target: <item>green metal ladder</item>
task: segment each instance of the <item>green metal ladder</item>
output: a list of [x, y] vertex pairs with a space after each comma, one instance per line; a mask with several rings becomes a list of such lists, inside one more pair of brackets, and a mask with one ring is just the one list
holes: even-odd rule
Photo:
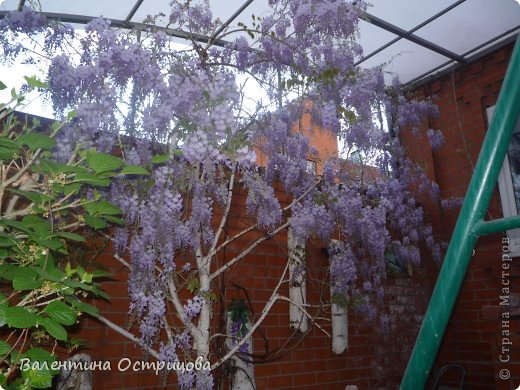
[[520, 40], [518, 37], [492, 119], [481, 149], [445, 258], [410, 359], [401, 384], [401, 390], [417, 390], [424, 389], [446, 329], [478, 237], [484, 235], [516, 228], [520, 228], [520, 215], [492, 221], [484, 222], [484, 218], [504, 160], [513, 131], [519, 119], [520, 109]]

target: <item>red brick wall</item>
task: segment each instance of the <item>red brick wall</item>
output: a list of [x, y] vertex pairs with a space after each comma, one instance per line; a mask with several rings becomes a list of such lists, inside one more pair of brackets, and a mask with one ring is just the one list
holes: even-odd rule
[[[347, 384], [356, 384], [361, 389], [394, 389], [398, 387], [413, 345], [429, 296], [430, 286], [424, 282], [431, 271], [427, 267], [414, 273], [413, 277], [403, 275], [389, 278], [385, 310], [390, 316], [390, 328], [383, 331], [379, 326], [352, 312], [349, 316], [349, 350], [338, 356], [331, 352], [331, 340], [315, 327], [303, 339], [300, 334], [293, 335], [289, 327], [288, 302], [278, 302], [255, 335], [254, 343], [256, 356], [267, 356], [269, 361], [255, 367], [257, 389], [344, 389]], [[94, 371], [94, 388], [113, 389], [142, 389], [162, 388], [161, 377], [144, 372], [119, 372], [116, 367], [120, 359], [126, 357], [136, 361], [143, 358], [138, 347], [115, 332], [90, 319], [83, 322], [76, 336], [87, 339], [88, 351], [95, 360], [111, 361], [112, 371]], [[246, 296], [235, 285], [245, 289], [258, 317], [280, 277], [286, 262], [286, 238], [285, 234], [267, 241], [255, 250], [245, 261], [226, 272], [223, 279], [229, 286], [224, 294], [229, 304], [231, 297]], [[128, 274], [107, 252], [98, 259], [114, 273], [117, 280], [103, 284], [111, 299], [111, 303], [98, 302], [97, 306], [107, 318], [123, 327], [128, 325], [127, 308], [128, 304], [126, 281]], [[320, 244], [316, 242], [308, 249], [309, 279], [307, 290], [309, 304], [319, 304], [321, 295], [328, 299], [328, 287], [325, 283], [327, 261], [320, 248]], [[238, 191], [228, 227], [228, 235], [251, 223], [244, 212], [245, 192]], [[230, 247], [223, 257], [217, 259], [221, 263], [229, 259], [251, 240], [253, 234]], [[290, 339], [288, 352], [278, 356], [275, 351]], [[175, 388], [175, 376], [171, 375], [165, 388]], [[282, 288], [281, 295], [288, 296], [288, 288], [286, 283]], [[330, 322], [322, 321], [324, 328], [330, 333]], [[320, 316], [328, 318], [329, 314], [326, 310]], [[220, 312], [218, 303], [215, 308], [215, 313]]]
[[[257, 389], [343, 389], [348, 384], [358, 385], [360, 389], [396, 389], [400, 381], [418, 330], [436, 274], [435, 268], [427, 261], [426, 266], [414, 273], [413, 278], [402, 276], [389, 278], [385, 309], [391, 316], [390, 328], [384, 332], [361, 316], [349, 313], [349, 350], [338, 357], [332, 354], [330, 340], [315, 327], [302, 341], [298, 336], [292, 338], [293, 349], [275, 361], [255, 366]], [[409, 152], [439, 184], [443, 197], [464, 195], [486, 130], [485, 107], [495, 104], [507, 66], [512, 47], [508, 46], [438, 80], [428, 83], [415, 92], [423, 96], [431, 96], [440, 109], [440, 118], [430, 121], [429, 126], [443, 130], [447, 142], [440, 150], [432, 152], [425, 137], [415, 138], [404, 135], [403, 141]], [[458, 363], [467, 370], [467, 389], [512, 388], [520, 383], [518, 365], [503, 366], [499, 363], [497, 341], [499, 337], [500, 324], [496, 314], [500, 283], [501, 234], [480, 238], [435, 365], [435, 371], [447, 363]], [[96, 360], [111, 361], [112, 371], [94, 371], [94, 388], [113, 389], [142, 389], [163, 388], [162, 378], [146, 372], [118, 372], [117, 365], [122, 357], [141, 361], [142, 353], [133, 343], [94, 320], [86, 319], [75, 333], [86, 340], [88, 353]], [[281, 273], [287, 255], [285, 235], [265, 242], [242, 263], [224, 275], [229, 286], [233, 283], [246, 289], [258, 316]], [[97, 301], [96, 305], [107, 318], [124, 327], [128, 326], [127, 270], [106, 252], [98, 260], [114, 273], [115, 280], [103, 284], [111, 299], [110, 303]], [[255, 335], [255, 353], [260, 355], [275, 351], [290, 337], [287, 302], [279, 302]], [[308, 286], [308, 303], [318, 303], [322, 291], [327, 294], [323, 284], [327, 262], [320, 250], [318, 242], [309, 251], [310, 275], [313, 279]], [[444, 211], [432, 203], [425, 203], [438, 235], [448, 242], [459, 210]], [[233, 217], [229, 225], [229, 234], [247, 222], [243, 206], [245, 195], [241, 193], [234, 205]], [[509, 368], [516, 377], [514, 384], [499, 379], [497, 373], [503, 367]], [[501, 217], [499, 201], [496, 195], [491, 202], [489, 215], [493, 218]], [[239, 250], [251, 237], [245, 238], [218, 260], [223, 262]], [[238, 290], [232, 286], [225, 293], [227, 300], [238, 294]], [[164, 388], [175, 388], [175, 377], [170, 375]], [[520, 272], [512, 276], [512, 284], [518, 286]], [[511, 331], [518, 332], [518, 322], [511, 321]], [[519, 362], [519, 350], [513, 350], [513, 361]], [[514, 339], [515, 345], [520, 346], [520, 340]], [[287, 296], [287, 286], [281, 292]], [[325, 329], [330, 331], [330, 326], [325, 323]]]
[[[403, 138], [410, 155], [426, 169], [429, 175], [439, 183], [443, 197], [464, 196], [486, 132], [487, 124], [485, 110], [496, 103], [512, 50], [512, 44], [436, 80], [429, 82], [414, 92], [421, 97], [431, 97], [441, 112], [437, 119], [430, 119], [428, 126], [442, 130], [446, 141], [443, 147], [432, 152], [425, 137], [418, 139], [406, 133]], [[498, 358], [501, 336], [501, 324], [498, 315], [498, 302], [501, 284], [501, 239], [504, 233], [480, 238], [470, 265], [435, 365], [436, 370], [446, 363], [458, 363], [466, 369], [466, 389], [505, 389], [516, 388], [520, 383], [520, 340], [516, 338], [516, 347], [512, 353], [512, 360], [515, 364], [507, 365], [499, 362]], [[429, 213], [434, 223], [435, 232], [448, 243], [460, 209], [445, 211], [434, 205], [429, 205]], [[502, 214], [497, 189], [489, 207], [488, 218], [500, 218]], [[501, 380], [498, 376], [499, 369], [510, 369], [515, 379], [511, 381]], [[520, 273], [516, 271], [511, 277], [514, 292], [520, 292]], [[520, 332], [520, 322], [517, 318], [509, 323], [511, 332]]]

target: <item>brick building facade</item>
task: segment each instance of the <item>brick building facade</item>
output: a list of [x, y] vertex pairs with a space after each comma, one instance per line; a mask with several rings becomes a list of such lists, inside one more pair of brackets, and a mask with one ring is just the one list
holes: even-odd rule
[[[359, 315], [349, 313], [349, 350], [338, 356], [333, 354], [330, 339], [315, 326], [304, 338], [290, 330], [288, 302], [278, 302], [254, 336], [255, 355], [264, 362], [255, 367], [257, 389], [344, 389], [347, 384], [357, 385], [361, 389], [398, 389], [437, 275], [438, 267], [426, 258], [423, 266], [410, 274], [392, 276], [387, 280], [386, 311], [390, 318], [390, 327], [384, 330]], [[438, 150], [432, 151], [426, 137], [418, 138], [407, 133], [401, 134], [408, 153], [439, 185], [443, 197], [464, 196], [487, 127], [486, 108], [495, 104], [513, 46], [508, 45], [448, 74], [424, 84], [413, 92], [421, 98], [430, 97], [439, 106], [440, 117], [429, 119], [428, 126], [442, 130], [446, 143]], [[503, 328], [499, 316], [501, 309], [499, 305], [501, 264], [501, 234], [480, 238], [463, 285], [435, 365], [434, 374], [445, 364], [454, 363], [465, 367], [467, 389], [509, 389], [520, 383], [520, 345], [518, 316], [509, 322], [512, 344], [510, 363], [500, 363], [500, 333]], [[176, 388], [175, 375], [166, 378], [149, 371], [117, 370], [122, 357], [137, 361], [143, 359], [143, 353], [134, 343], [91, 318], [82, 320], [72, 335], [86, 340], [85, 352], [91, 354], [94, 361], [111, 361], [111, 370], [93, 371], [93, 389], [147, 389]], [[224, 274], [228, 291], [219, 290], [222, 299], [228, 302], [234, 297], [247, 298], [258, 316], [279, 278], [287, 260], [287, 240], [284, 234], [262, 243], [247, 259]], [[96, 305], [104, 316], [124, 328], [129, 326], [127, 281], [128, 269], [113, 259], [108, 248], [95, 260], [114, 274], [113, 280], [104, 283], [104, 288], [111, 298], [111, 302], [95, 301]], [[323, 293], [327, 297], [326, 280], [327, 260], [318, 241], [308, 246], [309, 280], [307, 288], [308, 303], [319, 302]], [[437, 234], [448, 243], [459, 209], [442, 210], [438, 205], [425, 201], [424, 206]], [[233, 204], [228, 234], [245, 226], [245, 193], [239, 191]], [[520, 269], [514, 264], [510, 276], [513, 292], [510, 305], [518, 304]], [[249, 243], [255, 232], [234, 245], [217, 261], [224, 262]], [[491, 201], [489, 218], [502, 217], [498, 192]], [[504, 368], [510, 369], [513, 380], [501, 380], [498, 373]], [[288, 296], [287, 285], [280, 292]], [[330, 325], [325, 320], [325, 330], [330, 331]]]
[[[343, 390], [347, 384], [357, 385], [361, 389], [396, 389], [400, 381], [429, 299], [432, 283], [426, 283], [433, 270], [429, 266], [418, 270], [410, 277], [407, 273], [388, 278], [385, 312], [390, 316], [390, 326], [384, 330], [377, 324], [367, 322], [364, 316], [349, 312], [349, 349], [338, 356], [332, 352], [332, 343], [329, 337], [314, 326], [306, 336], [293, 332], [289, 325], [289, 303], [281, 301], [276, 303], [254, 337], [254, 352], [258, 360], [264, 362], [255, 366], [256, 389], [334, 389]], [[143, 360], [142, 351], [134, 343], [92, 319], [82, 321], [73, 336], [85, 339], [88, 347], [84, 352], [89, 353], [93, 360], [110, 361], [112, 371], [93, 371], [94, 388], [113, 389], [177, 389], [175, 375], [170, 375], [165, 385], [163, 376], [144, 371], [118, 371], [118, 362], [125, 357], [134, 361]], [[215, 286], [229, 304], [232, 298], [244, 298], [251, 303], [254, 312], [258, 317], [283, 272], [287, 259], [287, 235], [283, 234], [263, 243], [242, 262], [225, 273], [222, 281], [226, 280], [227, 290], [223, 291], [221, 286]], [[112, 258], [108, 249], [96, 260], [114, 274], [114, 280], [104, 283], [104, 288], [111, 298], [111, 302], [96, 301], [96, 305], [105, 317], [124, 328], [129, 324], [127, 284], [128, 273], [125, 267]], [[328, 299], [328, 286], [326, 282], [328, 262], [319, 242], [313, 242], [307, 249], [309, 279], [307, 283], [307, 303], [319, 305], [322, 294]], [[245, 192], [238, 192], [232, 208], [228, 234], [232, 235], [234, 230], [245, 227]], [[258, 233], [254, 233], [229, 248], [220, 262], [230, 259]], [[286, 283], [280, 291], [281, 295], [288, 296], [288, 288]], [[330, 333], [330, 322], [324, 321], [320, 324]], [[330, 318], [330, 312], [324, 312], [321, 317]], [[219, 313], [220, 307], [218, 302], [214, 313]], [[214, 326], [218, 326], [218, 318], [214, 318]], [[224, 376], [225, 372], [219, 371], [216, 375]]]
[[[503, 233], [481, 237], [478, 242], [438, 355], [435, 370], [448, 363], [458, 364], [466, 370], [466, 389], [516, 389], [520, 381], [520, 264], [513, 258], [509, 275], [505, 276], [511, 288], [510, 307], [499, 306], [502, 293], [502, 238], [507, 236]], [[432, 152], [426, 137], [418, 138], [404, 133], [403, 141], [410, 156], [425, 169], [429, 176], [438, 183], [444, 198], [464, 196], [486, 132], [488, 120], [486, 113], [487, 107], [495, 106], [514, 45], [508, 44], [456, 70], [430, 81], [415, 89], [414, 93], [421, 98], [430, 98], [439, 107], [439, 118], [430, 118], [428, 126], [442, 130], [446, 143], [438, 150]], [[445, 241], [449, 242], [460, 208], [441, 210], [438, 206], [429, 204], [427, 208], [436, 233]], [[497, 188], [490, 204], [487, 219], [501, 218], [503, 213], [499, 193]], [[501, 334], [507, 329], [510, 334], [509, 339], [512, 343], [509, 353], [509, 362], [500, 362], [502, 343], [507, 333]], [[506, 310], [510, 312], [511, 318], [506, 327], [502, 322], [501, 313]], [[502, 369], [510, 370], [511, 378], [506, 380], [499, 378]], [[502, 360], [507, 360], [506, 356], [502, 354]]]

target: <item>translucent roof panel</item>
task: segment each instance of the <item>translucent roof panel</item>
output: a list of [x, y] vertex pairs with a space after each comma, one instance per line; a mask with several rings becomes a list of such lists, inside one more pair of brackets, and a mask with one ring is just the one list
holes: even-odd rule
[[478, 42], [485, 42], [514, 28], [517, 28], [520, 23], [520, 6], [512, 0], [491, 1], [487, 0], [471, 0], [465, 2], [441, 17], [420, 29], [415, 34], [457, 53], [465, 53], [476, 47]]
[[395, 39], [398, 36], [394, 34], [375, 26], [366, 21], [361, 20], [359, 24], [359, 42], [362, 46], [365, 54], [366, 55]]
[[369, 1], [370, 6], [368, 12], [373, 15], [390, 23], [400, 27], [405, 30], [409, 30], [418, 25], [425, 20], [456, 2], [456, 0], [390, 0], [373, 0]]
[[[385, 69], [398, 75], [403, 82], [408, 82], [448, 67], [463, 63], [475, 53], [484, 48], [491, 48], [514, 38], [520, 30], [520, 0], [503, 0], [497, 1], [481, 0], [369, 0], [370, 5], [360, 24], [360, 42], [364, 49], [364, 58], [359, 61], [360, 66], [365, 67], [375, 65], [386, 64]], [[71, 15], [82, 15], [88, 17], [102, 16], [120, 22], [119, 26], [127, 26], [123, 22], [142, 23], [148, 15], [156, 15], [161, 13], [165, 16], [156, 20], [157, 25], [166, 25], [169, 12], [169, 0], [91, 0], [87, 1], [55, 0], [38, 0], [43, 12], [52, 13], [52, 17], [61, 17], [74, 22], [83, 22], [87, 19], [65, 18]], [[228, 26], [235, 31], [239, 21], [251, 26], [251, 15], [262, 16], [269, 14], [268, 0], [210, 0], [210, 5], [213, 15], [223, 22], [227, 21], [233, 16], [237, 16]], [[0, 18], [9, 10], [17, 9], [25, 0], [0, 0]], [[241, 30], [223, 37], [228, 40], [232, 40], [242, 33], [249, 39]]]
[[385, 81], [390, 84], [394, 75], [399, 76], [400, 80], [404, 83], [411, 80], [435, 67], [442, 65], [450, 59], [409, 41], [402, 39], [397, 42], [362, 63], [360, 67], [369, 67], [382, 65], [385, 72]]
[[[245, 0], [237, 0], [215, 1], [216, 0], [210, 2], [210, 7], [214, 18], [218, 18], [223, 22], [227, 21], [245, 2]], [[167, 14], [168, 8], [167, 3], [163, 0], [144, 0], [131, 20], [135, 22], [143, 22], [148, 15], [156, 15], [162, 12]], [[234, 24], [238, 21], [249, 22], [253, 13], [256, 16], [261, 16], [269, 11], [268, 0], [254, 0], [242, 11], [240, 17], [238, 17]], [[165, 17], [161, 20], [157, 20], [159, 24], [164, 23]]]

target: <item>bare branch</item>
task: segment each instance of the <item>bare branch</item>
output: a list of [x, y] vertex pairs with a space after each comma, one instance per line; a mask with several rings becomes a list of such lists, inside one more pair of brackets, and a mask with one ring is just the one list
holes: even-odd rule
[[[130, 264], [124, 259], [117, 254], [114, 253], [113, 257], [129, 269], [131, 268]], [[110, 237], [104, 233], [101, 233], [106, 237]]]
[[[230, 237], [207, 255], [210, 257], [214, 255], [223, 249], [229, 244], [235, 240], [252, 231], [258, 228], [258, 224], [254, 224], [245, 229], [231, 237]], [[295, 199], [287, 206], [282, 209], [283, 213], [291, 209], [297, 203], [310, 193], [317, 186], [322, 182], [321, 178], [310, 187], [299, 197]]]
[[290, 223], [288, 221], [283, 224], [273, 231], [266, 235], [258, 239], [246, 248], [239, 254], [225, 264], [214, 272], [209, 276], [210, 280], [213, 280], [232, 266], [242, 259], [251, 252], [263, 242], [269, 239], [273, 236], [277, 234], [288, 227]]
[[160, 354], [156, 351], [148, 347], [141, 344], [139, 338], [133, 334], [122, 328], [105, 317], [99, 314], [96, 318], [105, 325], [125, 337], [139, 345], [144, 348], [147, 352], [158, 360], [160, 360]]
[[227, 198], [224, 213], [221, 220], [220, 225], [215, 235], [213, 243], [211, 248], [208, 254], [208, 258], [211, 258], [215, 252], [215, 249], [220, 238], [220, 236], [227, 221], [229, 213], [231, 207], [233, 192], [236, 164], [233, 167], [231, 175], [229, 181]]
[[314, 325], [330, 338], [332, 338], [331, 334], [329, 333], [321, 326], [316, 322], [314, 317], [312, 317], [304, 307], [304, 305], [300, 305], [293, 302], [290, 298], [283, 296], [279, 296], [278, 299], [280, 300], [289, 302], [290, 304], [295, 306], [306, 315], [313, 324]]
[[218, 361], [212, 365], [211, 370], [215, 370], [217, 368], [236, 353], [251, 337], [256, 330], [267, 316], [273, 306], [280, 297], [278, 291], [283, 283], [283, 281], [288, 270], [289, 262], [287, 262], [283, 272], [271, 296], [265, 305], [261, 315], [255, 323], [251, 327], [246, 335], [224, 356]]
[[255, 224], [245, 229], [233, 236], [229, 238], [218, 247], [208, 254], [208, 256], [212, 256], [217, 253], [233, 241], [250, 232], [258, 228], [258, 224]]

